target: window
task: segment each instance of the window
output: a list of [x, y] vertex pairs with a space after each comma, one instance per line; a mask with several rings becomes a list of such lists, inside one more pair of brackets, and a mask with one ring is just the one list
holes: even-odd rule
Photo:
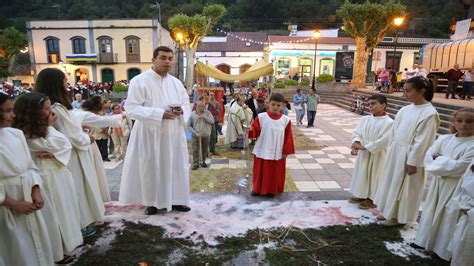
[[289, 75], [290, 69], [290, 60], [286, 58], [281, 58], [277, 60], [277, 73], [280, 72], [282, 72], [280, 73], [286, 76]]
[[73, 54], [84, 54], [86, 53], [85, 38], [81, 37], [73, 37], [72, 39], [71, 37]]
[[334, 60], [329, 58], [324, 58], [320, 60], [320, 69], [319, 74], [323, 74], [334, 75], [333, 71], [334, 69]]
[[59, 39], [55, 37], [47, 37], [45, 40], [46, 44], [48, 60], [48, 63], [59, 63], [59, 57], [60, 53], [59, 46]]
[[303, 58], [299, 60], [300, 71], [299, 72], [300, 77], [310, 77], [311, 75], [312, 66], [313, 60], [311, 59], [305, 58]]
[[139, 41], [140, 39], [136, 36], [127, 36], [125, 39], [126, 48], [126, 52], [127, 62], [140, 62], [140, 48]]
[[100, 51], [100, 53], [112, 53], [113, 49], [112, 48], [112, 38], [107, 36], [102, 36], [104, 37], [99, 37], [98, 39]]
[[127, 53], [130, 54], [138, 54], [139, 52], [139, 40], [136, 38], [129, 38], [127, 41]]

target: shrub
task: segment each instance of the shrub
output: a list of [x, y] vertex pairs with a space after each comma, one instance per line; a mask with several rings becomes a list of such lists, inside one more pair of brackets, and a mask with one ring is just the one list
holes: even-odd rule
[[325, 83], [332, 82], [334, 79], [332, 75], [328, 74], [322, 74], [318, 76], [317, 81], [317, 82], [321, 83]]
[[114, 92], [121, 92], [126, 91], [128, 90], [128, 86], [118, 83], [116, 83], [112, 88]]
[[285, 85], [290, 86], [296, 86], [298, 84], [297, 81], [293, 80], [286, 80], [284, 83]]
[[276, 83], [274, 85], [275, 90], [276, 89], [284, 89], [285, 88], [285, 84], [280, 82]]
[[310, 81], [308, 80], [301, 80], [300, 85], [303, 86], [309, 86], [310, 85]]
[[267, 83], [261, 82], [258, 84], [258, 88], [267, 88]]

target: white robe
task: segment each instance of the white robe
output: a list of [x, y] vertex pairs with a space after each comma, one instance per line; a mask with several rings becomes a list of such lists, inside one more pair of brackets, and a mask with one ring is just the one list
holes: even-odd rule
[[0, 257], [5, 265], [53, 265], [54, 261], [52, 248], [44, 219], [42, 210], [36, 211], [26, 215], [20, 214], [3, 205], [6, 197], [16, 200], [20, 200], [32, 202], [31, 194], [32, 188], [36, 185], [42, 186], [42, 181], [32, 160], [22, 131], [11, 128], [0, 128], [0, 160], [1, 164], [0, 171]]
[[[98, 115], [91, 112], [80, 109], [75, 109], [73, 113], [83, 126], [84, 125], [95, 128], [114, 127], [121, 125], [122, 116], [121, 114], [117, 115], [105, 116]], [[102, 157], [99, 150], [96, 142], [91, 144], [89, 151], [91, 155], [97, 176], [99, 187], [103, 201], [107, 202], [111, 201], [110, 193], [105, 169], [103, 163]]]
[[352, 136], [352, 143], [359, 141], [366, 150], [360, 150], [356, 160], [349, 191], [356, 197], [361, 198], [367, 198], [374, 199], [379, 183], [383, 173], [383, 165], [386, 154], [386, 150], [393, 122], [393, 120], [387, 115], [376, 117], [372, 116], [364, 116], [353, 131]]
[[91, 145], [89, 136], [82, 129], [81, 123], [72, 112], [74, 111], [69, 111], [61, 104], [55, 103], [51, 109], [59, 116], [54, 126], [56, 129], [67, 137], [71, 143], [73, 147], [71, 151], [71, 158], [68, 164], [68, 168], [72, 173], [75, 185], [80, 213], [80, 221], [81, 227], [85, 227], [94, 222], [101, 220], [105, 213], [104, 202], [99, 188], [98, 179], [90, 150]]
[[[448, 215], [453, 217], [455, 225], [455, 227], [452, 239], [448, 246], [448, 250], [452, 253], [452, 260], [451, 265], [456, 266], [461, 266], [472, 265], [474, 261], [474, 159], [473, 159], [470, 166], [462, 177], [451, 199], [447, 205], [447, 211]], [[462, 209], [467, 210], [467, 215], [461, 212]]]
[[[440, 136], [426, 154], [425, 159], [425, 170], [428, 175], [432, 176], [432, 180], [426, 198], [415, 242], [416, 244], [425, 248], [426, 250], [433, 251], [440, 257], [445, 260], [450, 260], [450, 252], [448, 252], [447, 247], [452, 237], [455, 223], [446, 220], [446, 205], [450, 199], [456, 187], [461, 176], [465, 172], [474, 156], [474, 137], [459, 138], [452, 134]], [[442, 154], [434, 160], [433, 159], [433, 154]]]
[[[127, 100], [124, 107], [129, 118], [136, 120], [130, 136], [128, 149], [124, 164], [119, 197], [120, 203], [140, 203], [146, 206], [153, 206], [159, 208], [166, 208], [169, 212], [173, 205], [189, 205], [189, 172], [188, 151], [185, 130], [191, 112], [189, 98], [184, 87], [180, 81], [169, 74], [163, 78], [150, 68], [149, 70], [133, 78], [130, 83]], [[170, 106], [181, 106], [183, 113], [179, 118], [172, 120], [163, 120], [163, 115], [166, 110], [170, 110]]]
[[[410, 223], [416, 220], [421, 202], [426, 179], [424, 169], [424, 159], [426, 152], [435, 140], [437, 130], [440, 122], [438, 113], [431, 103], [427, 103], [422, 105], [416, 105], [412, 104], [404, 107], [399, 110], [394, 121], [390, 138], [390, 142], [384, 164], [384, 172], [377, 192], [374, 201], [378, 208], [386, 219], [396, 218], [399, 223]], [[411, 176], [407, 174], [407, 165], [417, 166], [417, 172]]]
[[[71, 154], [72, 146], [67, 137], [60, 133], [53, 127], [48, 127], [48, 135], [44, 138], [27, 139], [27, 142], [34, 162], [42, 172], [43, 186], [42, 192], [47, 193], [51, 202], [51, 206], [56, 217], [55, 218], [49, 217], [47, 221], [54, 223], [58, 226], [61, 235], [63, 248], [65, 253], [70, 253], [77, 247], [82, 244], [83, 240], [81, 232], [79, 208], [74, 185], [74, 181], [71, 173], [67, 167]], [[33, 155], [40, 151], [45, 151], [53, 154], [54, 158], [50, 159], [40, 159]]]
[[229, 144], [236, 141], [239, 137], [239, 135], [243, 136], [244, 132], [243, 125], [250, 126], [252, 123], [252, 119], [253, 117], [250, 108], [245, 109], [236, 103], [234, 103], [230, 108], [228, 114], [226, 134], [225, 143]]

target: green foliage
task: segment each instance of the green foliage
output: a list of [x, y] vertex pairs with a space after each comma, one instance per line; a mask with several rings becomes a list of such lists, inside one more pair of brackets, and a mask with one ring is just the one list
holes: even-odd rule
[[317, 82], [322, 83], [328, 83], [333, 81], [334, 79], [332, 75], [328, 74], [322, 74], [317, 77]]
[[289, 79], [291, 80], [285, 80], [284, 83], [285, 85], [290, 86], [295, 86], [299, 83], [297, 81], [293, 80]]
[[258, 88], [267, 88], [268, 87], [267, 83], [261, 82], [259, 83], [258, 84]]
[[124, 85], [120, 83], [116, 83], [112, 88], [114, 92], [119, 92], [128, 91], [128, 86]]
[[309, 86], [310, 85], [310, 81], [308, 80], [303, 80], [305, 79], [301, 80], [300, 85], [303, 86]]
[[285, 84], [280, 82], [276, 83], [274, 85], [275, 90], [276, 89], [284, 89], [285, 88]]
[[9, 27], [1, 31], [0, 38], [0, 78], [9, 77], [13, 73], [10, 73], [16, 56], [20, 54], [20, 50], [26, 47], [28, 43], [27, 40], [26, 34], [23, 33], [12, 27]]

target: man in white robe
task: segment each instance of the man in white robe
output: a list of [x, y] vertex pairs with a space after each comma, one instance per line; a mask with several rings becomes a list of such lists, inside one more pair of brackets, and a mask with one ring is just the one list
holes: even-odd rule
[[189, 164], [187, 144], [185, 133], [186, 122], [190, 117], [190, 104], [189, 97], [182, 83], [174, 77], [168, 74], [173, 61], [173, 53], [171, 49], [162, 46], [155, 49], [152, 61], [154, 66], [145, 72], [133, 78], [130, 83], [127, 100], [124, 107], [129, 118], [136, 120], [131, 133], [127, 155], [125, 159], [119, 197], [120, 203], [139, 203], [148, 206], [145, 213], [149, 215], [156, 214], [159, 209], [182, 211], [189, 211]]

